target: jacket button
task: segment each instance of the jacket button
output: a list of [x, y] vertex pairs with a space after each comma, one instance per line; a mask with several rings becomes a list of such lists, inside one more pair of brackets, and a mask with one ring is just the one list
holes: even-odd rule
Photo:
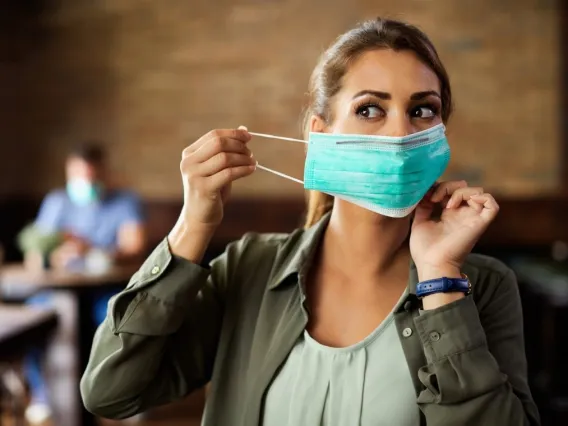
[[435, 332], [431, 332], [429, 336], [431, 338], [429, 339], [435, 342], [440, 340], [440, 334], [438, 332], [434, 331]]
[[412, 329], [410, 328], [405, 328], [402, 333], [403, 336], [406, 337], [410, 337], [412, 334]]
[[154, 266], [151, 271], [151, 274], [154, 275], [158, 274], [160, 270], [160, 267], [158, 266]]

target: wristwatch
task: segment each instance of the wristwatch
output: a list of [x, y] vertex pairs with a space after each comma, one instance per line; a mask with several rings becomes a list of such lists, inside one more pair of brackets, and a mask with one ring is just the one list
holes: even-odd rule
[[438, 293], [461, 292], [467, 295], [471, 293], [471, 283], [469, 279], [465, 274], [461, 274], [463, 278], [453, 278], [441, 277], [441, 278], [424, 281], [417, 284], [416, 292], [416, 296], [420, 298], [433, 294]]

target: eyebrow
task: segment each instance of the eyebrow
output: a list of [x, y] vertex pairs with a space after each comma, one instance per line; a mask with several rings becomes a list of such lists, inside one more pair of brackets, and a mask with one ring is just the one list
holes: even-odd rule
[[440, 98], [441, 98], [440, 94], [436, 91], [432, 90], [430, 91], [426, 91], [418, 92], [413, 94], [410, 99], [413, 100], [421, 100], [429, 96], [434, 96]]
[[[371, 95], [384, 100], [389, 100], [393, 98], [390, 93], [378, 91], [370, 90], [363, 90], [356, 93], [353, 97], [353, 99], [366, 95]], [[421, 100], [429, 96], [433, 96], [441, 98], [440, 94], [436, 91], [432, 90], [428, 91], [417, 92], [411, 95], [410, 99], [414, 101], [417, 100]]]

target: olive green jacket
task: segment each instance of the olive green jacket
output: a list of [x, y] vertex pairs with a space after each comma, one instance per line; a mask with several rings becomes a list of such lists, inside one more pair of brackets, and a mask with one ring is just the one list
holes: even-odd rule
[[[89, 363], [81, 382], [82, 398], [88, 410], [103, 417], [126, 418], [149, 408], [181, 398], [212, 381], [202, 423], [206, 426], [255, 426], [262, 423], [263, 399], [272, 380], [307, 324], [304, 286], [307, 269], [327, 224], [327, 218], [308, 230], [298, 230], [289, 235], [248, 235], [228, 246], [225, 253], [213, 261], [210, 270], [173, 256], [165, 239], [132, 278], [126, 289], [111, 300], [107, 317], [96, 333]], [[420, 304], [415, 295], [417, 276], [415, 267], [410, 265], [409, 296], [395, 313], [395, 320], [416, 394], [423, 424], [430, 426], [457, 425], [503, 426], [539, 425], [539, 416], [528, 387], [520, 299], [514, 274], [498, 260], [472, 254], [462, 268], [472, 282], [472, 295], [432, 311], [420, 311]]]

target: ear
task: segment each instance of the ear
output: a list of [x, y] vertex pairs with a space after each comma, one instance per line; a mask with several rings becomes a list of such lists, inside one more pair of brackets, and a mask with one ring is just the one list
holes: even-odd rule
[[[309, 132], [323, 133], [325, 132], [327, 127], [324, 120], [321, 116], [317, 115], [312, 115], [310, 118], [309, 125], [309, 129], [308, 127]], [[309, 144], [305, 145], [304, 154], [307, 155], [308, 148]]]
[[322, 133], [326, 131], [327, 127], [325, 122], [323, 118], [318, 115], [312, 115], [310, 119], [310, 132], [317, 132]]

